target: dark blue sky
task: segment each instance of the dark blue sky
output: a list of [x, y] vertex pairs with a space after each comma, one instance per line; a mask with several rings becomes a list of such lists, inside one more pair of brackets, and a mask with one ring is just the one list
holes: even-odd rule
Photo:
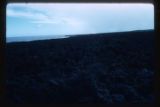
[[51, 35], [62, 35], [77, 34], [94, 33], [111, 32], [115, 32], [128, 31], [137, 30], [154, 29], [154, 8], [152, 4], [121, 4], [87, 3], [64, 3], [42, 4], [34, 4], [17, 3], [7, 4], [7, 37], [20, 36], [28, 36]]

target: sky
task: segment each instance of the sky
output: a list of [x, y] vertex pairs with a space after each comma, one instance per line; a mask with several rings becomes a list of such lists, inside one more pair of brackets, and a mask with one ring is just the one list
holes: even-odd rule
[[63, 35], [84, 34], [97, 33], [120, 32], [137, 30], [141, 30], [154, 29], [154, 6], [151, 4], [126, 4], [92, 3], [47, 3], [11, 3], [7, 5], [7, 11], [6, 16], [7, 14], [6, 31], [7, 37], [12, 37], [35, 36], [50, 35], [52, 36]]

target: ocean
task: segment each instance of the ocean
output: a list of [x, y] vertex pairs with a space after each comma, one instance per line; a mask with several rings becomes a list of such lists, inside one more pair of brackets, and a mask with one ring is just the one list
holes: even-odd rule
[[52, 36], [26, 36], [12, 37], [6, 37], [6, 43], [17, 42], [21, 42], [25, 41], [23, 42], [30, 41], [41, 40], [54, 39], [58, 39], [67, 38], [67, 36], [61, 36], [63, 35], [59, 36], [54, 36], [56, 35]]

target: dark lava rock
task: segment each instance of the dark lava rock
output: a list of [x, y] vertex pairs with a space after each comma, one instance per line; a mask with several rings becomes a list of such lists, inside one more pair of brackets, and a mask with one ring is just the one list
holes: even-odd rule
[[118, 103], [122, 103], [127, 102], [124, 100], [126, 100], [124, 96], [125, 95], [119, 94], [113, 94], [112, 96], [113, 102]]
[[97, 34], [71, 37], [63, 39], [44, 40], [27, 42], [6, 43], [6, 77], [7, 81], [6, 86], [6, 95], [8, 102], [13, 103], [48, 103], [46, 104], [55, 103], [102, 103], [106, 104], [125, 103], [150, 103], [154, 102], [153, 85], [153, 77], [154, 71], [153, 66], [154, 46], [153, 48], [154, 38], [154, 31], [139, 31], [119, 33]]

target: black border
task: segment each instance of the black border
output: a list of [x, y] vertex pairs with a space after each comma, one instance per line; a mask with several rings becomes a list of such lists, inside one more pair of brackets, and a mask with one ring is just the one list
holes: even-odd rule
[[120, 3], [123, 2], [121, 3], [127, 2], [131, 3], [132, 2], [147, 3], [152, 3], [155, 1], [153, 0], [7, 0], [7, 2], [86, 2], [84, 3], [89, 2], [115, 2]]
[[0, 8], [1, 6], [0, 11], [0, 17], [1, 15], [0, 20], [0, 26], [1, 24], [0, 31], [0, 74], [1, 72], [0, 77], [0, 81], [1, 79], [0, 84], [1, 84], [0, 87], [0, 94], [1, 92], [0, 99], [0, 104], [5, 101], [3, 96], [6, 94], [4, 94], [5, 90], [5, 71], [4, 73], [5, 69], [5, 40], [6, 42], [5, 37], [6, 33], [5, 35], [6, 31], [5, 33], [6, 29], [5, 27], [6, 17], [6, 13], [5, 15], [6, 11], [5, 7], [6, 5], [6, 1], [2, 2], [1, 0], [0, 4]]
[[[0, 85], [1, 83], [0, 92], [0, 106], [3, 107], [3, 105], [2, 104], [10, 106], [14, 106], [7, 103], [5, 99], [5, 54], [6, 36], [6, 9], [7, 3], [22, 2], [28, 3], [29, 2], [35, 3], [39, 2], [48, 3], [53, 2], [57, 2], [61, 3], [63, 2], [68, 3], [66, 2], [83, 3], [91, 2], [102, 3], [140, 3], [150, 3], [154, 4], [154, 11], [155, 15], [154, 19], [155, 23], [154, 25], [155, 31], [155, 68], [155, 79], [154, 81], [156, 100], [155, 104], [150, 105], [146, 104], [128, 104], [118, 105], [112, 104], [112, 105], [94, 104], [81, 104], [77, 105], [77, 104], [66, 105], [62, 104], [58, 105], [52, 104], [54, 105], [43, 105], [41, 104], [37, 106], [50, 106], [54, 107], [59, 106], [72, 106], [76, 107], [83, 106], [98, 106], [96, 107], [105, 106], [105, 107], [112, 106], [126, 106], [130, 107], [134, 106], [135, 107], [139, 106], [142, 107], [142, 106], [147, 107], [154, 107], [160, 105], [159, 99], [160, 93], [159, 95], [160, 85], [159, 81], [160, 79], [158, 76], [159, 76], [159, 71], [158, 73], [160, 67], [159, 64], [159, 55], [160, 55], [159, 51], [158, 46], [160, 46], [158, 43], [160, 34], [160, 1], [158, 0], [6, 0], [0, 0], [0, 27], [0, 66], [0, 80], [1, 78]], [[15, 105], [18, 106], [22, 106], [20, 107], [27, 106], [33, 106], [29, 104], [26, 105]], [[36, 106], [38, 105], [33, 105]]]

